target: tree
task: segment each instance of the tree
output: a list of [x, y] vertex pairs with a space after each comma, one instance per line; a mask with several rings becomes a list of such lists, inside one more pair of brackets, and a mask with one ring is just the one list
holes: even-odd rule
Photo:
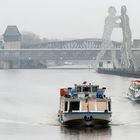
[[30, 32], [23, 32], [21, 33], [22, 35], [22, 39], [21, 44], [22, 48], [30, 48], [34, 47], [40, 43], [42, 42], [42, 41], [39, 36], [34, 33]]

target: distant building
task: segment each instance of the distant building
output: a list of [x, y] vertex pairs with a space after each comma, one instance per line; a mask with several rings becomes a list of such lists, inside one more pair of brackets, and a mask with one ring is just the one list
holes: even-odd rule
[[4, 41], [3, 40], [3, 36], [0, 35], [0, 49], [3, 49]]
[[[7, 26], [7, 27], [3, 35], [4, 45], [4, 47], [2, 48], [7, 49], [20, 49], [21, 47], [21, 35], [17, 27], [18, 26], [13, 25], [11, 26]], [[4, 62], [4, 66], [2, 66], [6, 69], [12, 68], [15, 69], [20, 68], [20, 53], [19, 51], [9, 52], [6, 50], [4, 53], [4, 57], [5, 61]]]
[[133, 42], [133, 47], [136, 48], [140, 48], [140, 39], [134, 39]]
[[21, 47], [21, 35], [17, 27], [17, 26], [14, 25], [10, 26], [12, 25], [8, 26], [7, 27], [3, 35], [4, 43], [4, 49], [20, 49]]

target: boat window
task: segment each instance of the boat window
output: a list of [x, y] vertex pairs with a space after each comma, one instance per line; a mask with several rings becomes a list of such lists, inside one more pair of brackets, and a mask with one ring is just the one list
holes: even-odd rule
[[81, 92], [81, 87], [79, 85], [77, 88], [77, 92]]
[[91, 87], [87, 86], [85, 87], [83, 87], [83, 92], [91, 92]]
[[93, 86], [92, 88], [92, 92], [97, 92], [98, 88], [98, 86]]
[[137, 89], [140, 90], [140, 85], [137, 85]]
[[108, 105], [108, 110], [111, 111], [111, 102], [109, 100]]
[[80, 102], [78, 101], [74, 101], [76, 102], [70, 102], [70, 109], [68, 110], [72, 111], [75, 110], [79, 110]]
[[97, 111], [105, 111], [107, 108], [107, 102], [103, 101], [97, 101], [96, 103], [97, 107]]
[[68, 102], [66, 100], [65, 104], [65, 108], [64, 111], [67, 111], [68, 106]]

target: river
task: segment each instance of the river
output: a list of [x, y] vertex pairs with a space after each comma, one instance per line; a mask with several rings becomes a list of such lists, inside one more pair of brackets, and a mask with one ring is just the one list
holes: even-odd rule
[[[101, 139], [108, 140], [133, 140], [131, 139], [140, 140], [140, 103], [131, 101], [126, 97], [127, 89], [130, 83], [134, 78], [130, 78], [110, 75], [99, 74], [94, 71], [84, 70], [51, 70], [48, 69], [44, 70], [1, 70], [0, 73], [0, 139], [3, 140], [103, 140]], [[106, 94], [112, 98], [112, 121], [108, 127], [98, 128], [91, 127], [75, 128], [70, 128], [61, 126], [57, 119], [57, 113], [59, 106], [59, 89], [63, 87], [67, 87], [72, 86], [76, 83], [79, 84], [84, 81], [106, 87]]]

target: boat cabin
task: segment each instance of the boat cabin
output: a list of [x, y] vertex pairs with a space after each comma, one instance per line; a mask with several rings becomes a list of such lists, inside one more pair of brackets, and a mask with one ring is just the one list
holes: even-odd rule
[[130, 89], [134, 89], [139, 91], [140, 89], [140, 80], [133, 80], [130, 86]]
[[60, 89], [60, 110], [64, 112], [97, 112], [101, 111], [102, 112], [106, 112], [111, 111], [111, 101], [110, 99], [106, 97], [104, 93], [106, 88], [105, 87], [101, 88], [99, 88], [99, 85], [85, 84], [79, 85], [75, 84], [75, 87], [71, 88], [66, 88]]

